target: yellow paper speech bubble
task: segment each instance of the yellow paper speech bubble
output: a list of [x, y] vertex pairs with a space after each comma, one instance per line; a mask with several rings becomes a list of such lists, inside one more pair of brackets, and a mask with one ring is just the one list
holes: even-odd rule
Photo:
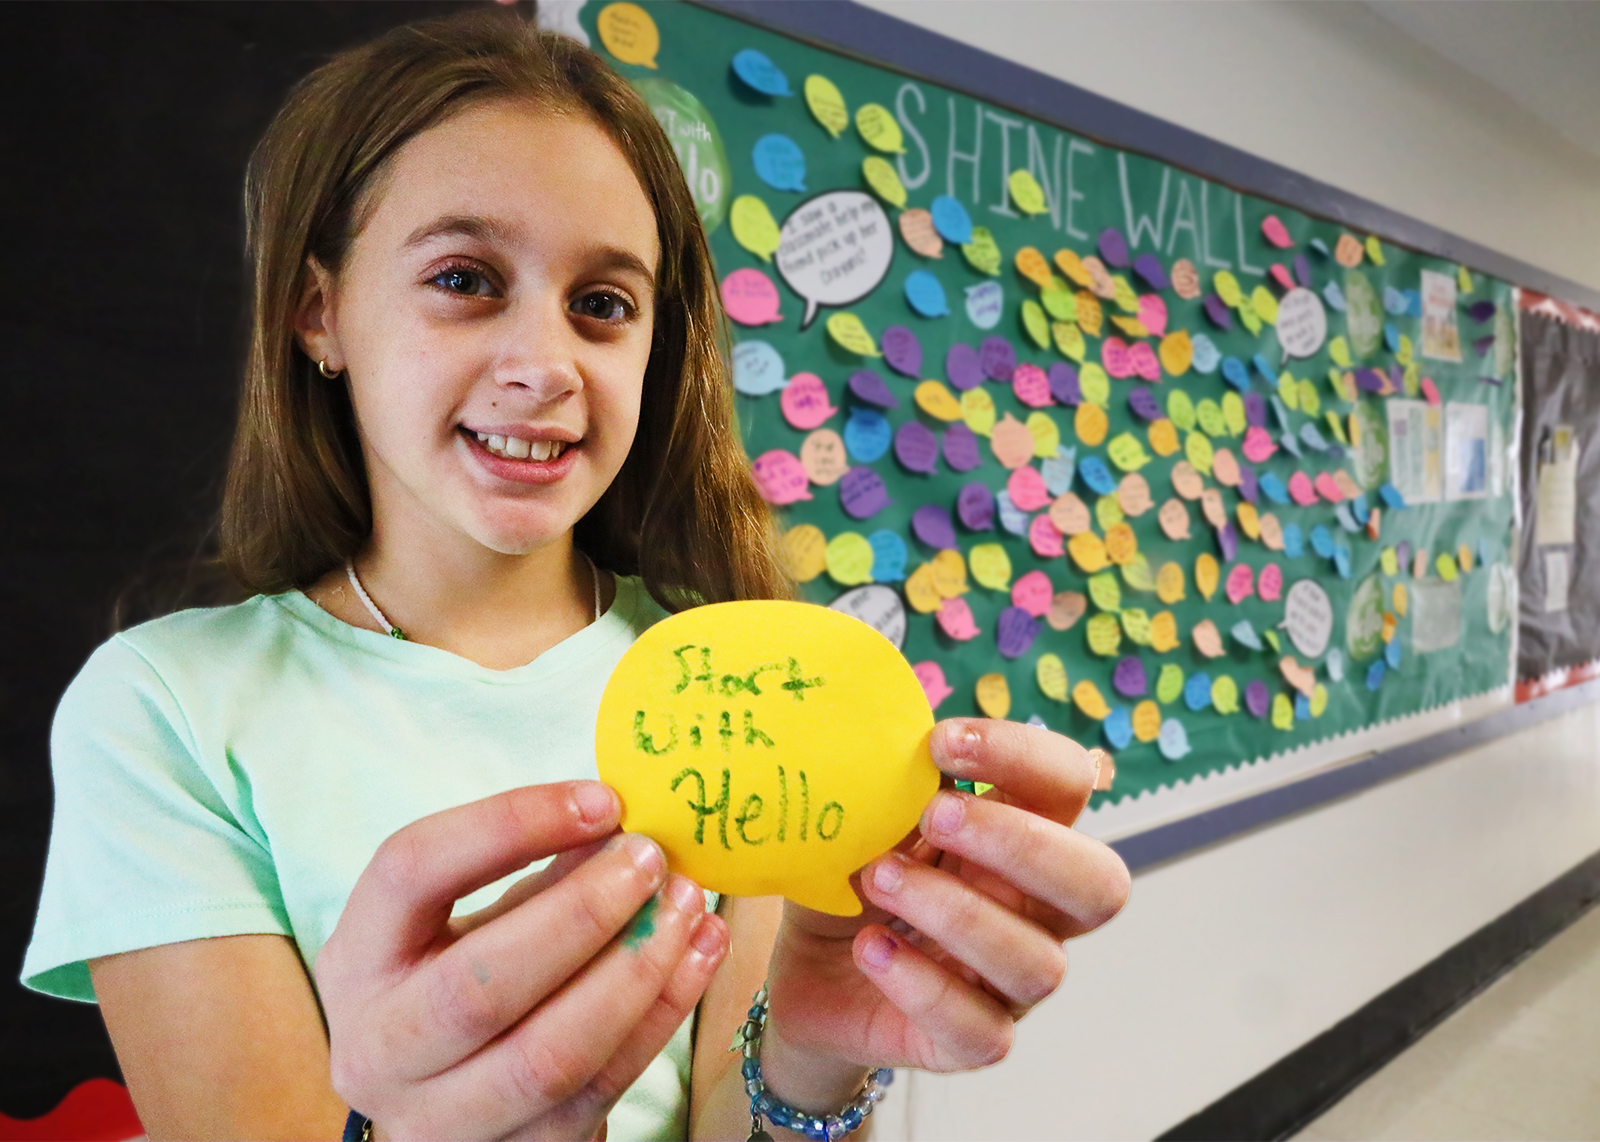
[[858, 355], [876, 357], [881, 355], [872, 335], [858, 316], [848, 312], [840, 312], [832, 315], [827, 319], [825, 326], [830, 337], [843, 348]]
[[811, 74], [804, 81], [803, 92], [808, 108], [821, 126], [834, 138], [838, 138], [849, 125], [850, 117], [843, 95], [831, 80], [819, 74]]
[[904, 153], [903, 135], [899, 124], [890, 111], [881, 105], [873, 103], [863, 104], [857, 111], [855, 118], [857, 128], [864, 141], [877, 150], [887, 153]]
[[598, 14], [596, 25], [603, 44], [612, 55], [622, 62], [652, 68], [657, 68], [656, 58], [660, 47], [659, 30], [652, 17], [641, 7], [632, 3], [611, 3]]
[[780, 244], [780, 231], [769, 209], [763, 200], [753, 195], [740, 195], [731, 204], [729, 217], [732, 233], [739, 245], [768, 263]]
[[891, 642], [856, 618], [815, 605], [772, 600], [702, 606], [665, 619], [646, 631], [624, 655], [603, 692], [596, 728], [596, 753], [600, 777], [615, 788], [623, 801], [622, 827], [656, 839], [673, 869], [718, 892], [751, 896], [782, 894], [807, 907], [838, 915], [858, 915], [862, 906], [847, 882], [850, 874], [896, 845], [912, 828], [940, 781], [927, 749], [933, 714], [917, 677]]

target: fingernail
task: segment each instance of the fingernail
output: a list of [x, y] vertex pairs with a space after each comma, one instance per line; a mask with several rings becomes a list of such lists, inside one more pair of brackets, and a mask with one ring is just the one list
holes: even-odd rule
[[640, 834], [622, 833], [612, 838], [605, 846], [606, 851], [624, 852], [640, 871], [653, 875], [660, 873], [664, 868], [664, 857], [659, 847], [653, 840]]
[[900, 860], [896, 857], [891, 856], [877, 863], [873, 872], [873, 885], [879, 891], [889, 895], [899, 890], [904, 878]]
[[930, 829], [935, 834], [949, 836], [959, 831], [965, 814], [965, 799], [958, 794], [948, 793], [941, 793], [936, 798], [929, 820]]
[[946, 770], [960, 769], [976, 756], [981, 738], [972, 721], [964, 719], [953, 719], [945, 722], [942, 730], [943, 742], [942, 754]]
[[621, 809], [616, 793], [606, 784], [594, 781], [585, 781], [574, 784], [572, 796], [580, 818], [585, 825], [595, 826], [615, 819]]
[[866, 942], [862, 950], [862, 960], [870, 967], [877, 969], [886, 968], [892, 960], [896, 949], [896, 940], [888, 933], [879, 933]]
[[725, 947], [731, 948], [731, 942], [726, 944], [719, 928], [709, 917], [700, 921], [691, 939], [692, 945], [697, 952], [708, 959], [714, 958], [724, 952]]
[[673, 906], [682, 912], [704, 911], [704, 897], [698, 885], [687, 877], [673, 876], [667, 890], [668, 899]]

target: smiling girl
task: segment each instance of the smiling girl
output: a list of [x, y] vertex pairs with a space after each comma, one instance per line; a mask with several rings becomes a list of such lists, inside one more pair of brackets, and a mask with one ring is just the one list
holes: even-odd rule
[[1061, 982], [1064, 940], [1104, 923], [1125, 901], [1128, 874], [1113, 853], [1070, 829], [1094, 785], [1095, 760], [1067, 738], [1008, 723], [956, 720], [935, 727], [932, 754], [947, 775], [994, 784], [983, 799], [946, 789], [929, 802], [915, 836], [861, 873], [862, 917], [831, 917], [773, 900], [723, 899], [717, 909], [643, 837], [617, 833], [618, 799], [594, 778], [593, 728], [603, 683], [631, 641], [668, 611], [703, 602], [788, 596], [773, 527], [735, 433], [714, 273], [692, 201], [665, 138], [638, 95], [582, 47], [485, 13], [401, 30], [334, 59], [298, 86], [253, 155], [246, 192], [255, 322], [222, 523], [227, 565], [257, 596], [233, 608], [185, 611], [122, 633], [97, 651], [61, 702], [52, 741], [58, 803], [42, 905], [23, 975], [31, 987], [100, 1004], [144, 1125], [153, 1137], [334, 1137], [347, 1121], [380, 1137], [742, 1137], [753, 1128], [749, 1065], [725, 1048], [765, 982], [762, 1123], [838, 1136], [882, 1093], [874, 1068], [964, 1069], [993, 1063], [1009, 1050], [1013, 1023]]

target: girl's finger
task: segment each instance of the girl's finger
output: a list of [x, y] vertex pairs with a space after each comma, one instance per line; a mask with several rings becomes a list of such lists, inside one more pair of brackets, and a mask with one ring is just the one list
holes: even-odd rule
[[444, 948], [405, 979], [385, 1004], [389, 1017], [376, 1019], [377, 1050], [407, 1079], [424, 1079], [456, 1063], [517, 1022], [575, 975], [620, 932], [649, 900], [666, 877], [665, 859], [656, 843], [639, 834], [618, 834], [594, 857], [537, 895]]
[[985, 1066], [998, 1062], [1008, 1053], [1014, 1036], [1014, 1020], [993, 996], [962, 980], [885, 927], [874, 925], [863, 928], [854, 940], [853, 954], [856, 965], [907, 1018], [914, 1032], [903, 1037], [906, 1057], [892, 1060], [893, 1065], [910, 1065], [926, 1070], [945, 1073]]
[[438, 937], [458, 899], [541, 858], [588, 843], [614, 830], [621, 809], [615, 793], [599, 781], [577, 781], [520, 788], [424, 817], [389, 837], [380, 847], [352, 890], [339, 925], [362, 951], [367, 970], [404, 966]]
[[[505, 1134], [549, 1112], [590, 1084], [635, 1032], [677, 972], [704, 911], [704, 892], [689, 879], [675, 875], [642, 910], [624, 933], [525, 1019], [472, 1057], [429, 1080], [419, 1088], [429, 1106], [451, 1107], [458, 1120], [475, 1122], [488, 1133]], [[527, 954], [537, 957], [539, 944], [529, 944]]]
[[496, 900], [482, 909], [464, 916], [452, 917], [450, 924], [451, 935], [459, 938], [510, 911], [522, 903], [553, 885], [602, 849], [604, 842], [596, 841], [561, 853], [542, 869], [519, 879]]
[[929, 738], [932, 757], [939, 769], [952, 777], [995, 785], [1010, 800], [1017, 801], [1062, 824], [1072, 825], [1082, 813], [1095, 784], [1096, 767], [1091, 752], [1065, 736], [1023, 723], [985, 719], [950, 719], [938, 724]]
[[558, 1112], [558, 1122], [550, 1134], [575, 1137], [586, 1136], [665, 1047], [674, 1034], [692, 1014], [720, 964], [730, 949], [727, 926], [717, 915], [705, 914], [691, 933], [689, 947], [670, 980], [622, 1046], [583, 1089]]
[[1066, 971], [1066, 955], [1058, 939], [959, 878], [891, 853], [864, 871], [860, 884], [870, 900], [931, 938], [1020, 1008], [1032, 1007], [1057, 989]]
[[1028, 895], [1068, 915], [1086, 932], [1106, 922], [1125, 905], [1130, 889], [1130, 875], [1120, 857], [1107, 846], [1072, 829], [1018, 807], [956, 791], [940, 791], [925, 809], [920, 824], [922, 833], [936, 848], [972, 861], [996, 873]]

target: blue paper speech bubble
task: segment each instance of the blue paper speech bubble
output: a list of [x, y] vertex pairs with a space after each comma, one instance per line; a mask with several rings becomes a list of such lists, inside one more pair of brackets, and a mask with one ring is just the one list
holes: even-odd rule
[[1006, 489], [995, 492], [995, 501], [1002, 528], [1014, 535], [1023, 536], [1027, 533], [1029, 522], [1029, 515], [1017, 508]]
[[871, 575], [876, 582], [891, 582], [903, 579], [908, 556], [907, 547], [901, 536], [887, 529], [879, 529], [867, 537], [874, 554]]
[[969, 320], [980, 329], [993, 329], [999, 322], [1003, 313], [1004, 301], [1004, 291], [1000, 283], [989, 281], [967, 288], [965, 292], [965, 307]]
[[1117, 490], [1117, 483], [1101, 459], [1091, 455], [1083, 458], [1078, 464], [1078, 473], [1088, 487], [1098, 495], [1110, 495]]
[[849, 456], [856, 463], [871, 463], [881, 458], [890, 447], [893, 433], [889, 421], [880, 413], [872, 409], [859, 407], [852, 410], [847, 420], [842, 433]]
[[918, 268], [908, 275], [904, 284], [904, 294], [909, 305], [921, 316], [931, 318], [949, 315], [949, 310], [945, 290], [938, 278], [928, 270]]
[[1158, 747], [1163, 757], [1170, 761], [1180, 760], [1190, 752], [1190, 748], [1186, 731], [1183, 725], [1175, 719], [1168, 719], [1162, 722], [1158, 736]]
[[1327, 305], [1336, 312], [1346, 312], [1347, 306], [1341, 286], [1335, 281], [1331, 280], [1325, 284], [1322, 293]]
[[1076, 472], [1076, 448], [1058, 444], [1055, 455], [1044, 460], [1039, 467], [1048, 492], [1053, 496], [1058, 497], [1070, 490]]
[[733, 380], [736, 391], [753, 396], [767, 395], [783, 388], [787, 382], [783, 359], [776, 349], [764, 340], [740, 341], [733, 349]]
[[785, 74], [767, 55], [756, 49], [743, 49], [733, 57], [732, 66], [735, 73], [743, 82], [756, 91], [771, 96], [792, 96], [793, 92]]
[[973, 224], [969, 214], [959, 201], [949, 195], [940, 195], [932, 201], [930, 211], [935, 229], [945, 241], [958, 245], [966, 245], [972, 241]]
[[1205, 332], [1192, 335], [1192, 367], [1202, 374], [1210, 374], [1217, 368], [1222, 356], [1220, 350]]
[[1190, 676], [1185, 683], [1183, 693], [1184, 702], [1191, 711], [1198, 712], [1209, 708], [1212, 704], [1212, 684], [1208, 672], [1200, 671]]
[[1125, 707], [1118, 706], [1113, 708], [1102, 723], [1102, 730], [1109, 745], [1114, 749], [1124, 749], [1131, 743], [1133, 735], [1130, 713]]
[[786, 135], [768, 134], [760, 138], [753, 147], [752, 161], [758, 175], [766, 184], [776, 189], [802, 192], [806, 190], [806, 159], [798, 144]]
[[1249, 390], [1251, 384], [1247, 367], [1238, 357], [1227, 356], [1222, 359], [1222, 370], [1224, 379], [1241, 392]]
[[1304, 552], [1304, 540], [1302, 531], [1299, 524], [1291, 523], [1284, 526], [1283, 530], [1284, 548], [1285, 556], [1289, 558], [1300, 558]]

